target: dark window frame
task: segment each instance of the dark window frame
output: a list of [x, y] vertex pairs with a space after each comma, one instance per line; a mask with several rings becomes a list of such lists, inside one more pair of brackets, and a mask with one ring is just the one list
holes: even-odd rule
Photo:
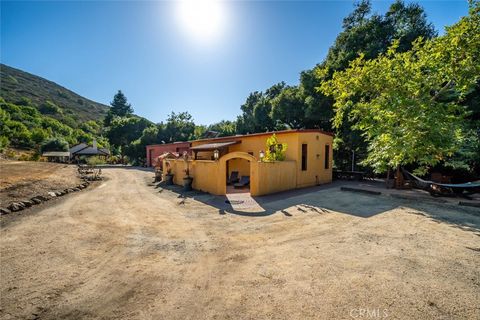
[[329, 160], [330, 156], [330, 145], [326, 144], [325, 147], [325, 151], [324, 149], [325, 155], [324, 169], [328, 169], [330, 168], [330, 164]]
[[303, 171], [307, 171], [308, 151], [308, 144], [302, 144], [301, 155], [301, 170]]

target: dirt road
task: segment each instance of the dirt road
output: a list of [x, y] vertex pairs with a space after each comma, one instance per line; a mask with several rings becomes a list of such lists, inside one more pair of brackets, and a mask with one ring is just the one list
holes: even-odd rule
[[[95, 188], [69, 195], [52, 206], [26, 216], [10, 217], [1, 232], [0, 244], [1, 262], [1, 319], [342, 319], [480, 319], [480, 217], [429, 205], [422, 209], [395, 205], [367, 214], [355, 214], [355, 206], [368, 211], [369, 205], [378, 209], [380, 198], [347, 193], [331, 189], [290, 199], [283, 199], [264, 204], [273, 214], [255, 217], [232, 214], [189, 199], [182, 205], [171, 195], [148, 186], [153, 173], [132, 169], [106, 169], [108, 179]], [[352, 203], [352, 210], [345, 204], [346, 211], [327, 209], [343, 203]], [[313, 206], [313, 202], [326, 204]]]

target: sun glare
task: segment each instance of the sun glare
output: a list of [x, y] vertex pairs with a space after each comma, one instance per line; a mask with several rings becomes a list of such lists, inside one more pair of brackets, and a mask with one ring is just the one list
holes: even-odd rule
[[224, 30], [225, 26], [226, 14], [224, 5], [221, 1], [215, 0], [184, 0], [177, 3], [177, 15], [181, 28], [191, 37], [196, 41], [203, 42], [211, 42], [219, 38]]

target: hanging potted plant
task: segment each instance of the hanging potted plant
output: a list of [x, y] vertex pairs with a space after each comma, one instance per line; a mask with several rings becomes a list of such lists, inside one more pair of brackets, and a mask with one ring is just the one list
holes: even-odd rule
[[166, 185], [172, 185], [174, 184], [173, 181], [174, 174], [172, 172], [171, 166], [169, 161], [166, 161], [166, 170], [165, 179]]
[[189, 153], [185, 152], [183, 154], [183, 160], [185, 161], [186, 167], [185, 172], [186, 174], [184, 178], [183, 179], [183, 186], [184, 186], [183, 190], [186, 191], [191, 191], [192, 189], [193, 177], [192, 177], [188, 174], [190, 173], [189, 170], [188, 154]]

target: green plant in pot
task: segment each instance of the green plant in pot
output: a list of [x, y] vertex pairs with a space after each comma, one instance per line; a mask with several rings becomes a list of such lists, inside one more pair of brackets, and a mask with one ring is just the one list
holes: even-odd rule
[[169, 161], [166, 161], [165, 166], [166, 168], [165, 181], [167, 185], [173, 185], [173, 180], [174, 174], [172, 174], [172, 172], [171, 165]]
[[183, 190], [186, 191], [191, 191], [192, 189], [193, 177], [190, 176], [189, 165], [188, 159], [189, 160], [188, 154], [189, 153], [185, 152], [183, 154], [183, 160], [185, 161], [186, 167], [185, 171], [186, 175], [183, 179]]

